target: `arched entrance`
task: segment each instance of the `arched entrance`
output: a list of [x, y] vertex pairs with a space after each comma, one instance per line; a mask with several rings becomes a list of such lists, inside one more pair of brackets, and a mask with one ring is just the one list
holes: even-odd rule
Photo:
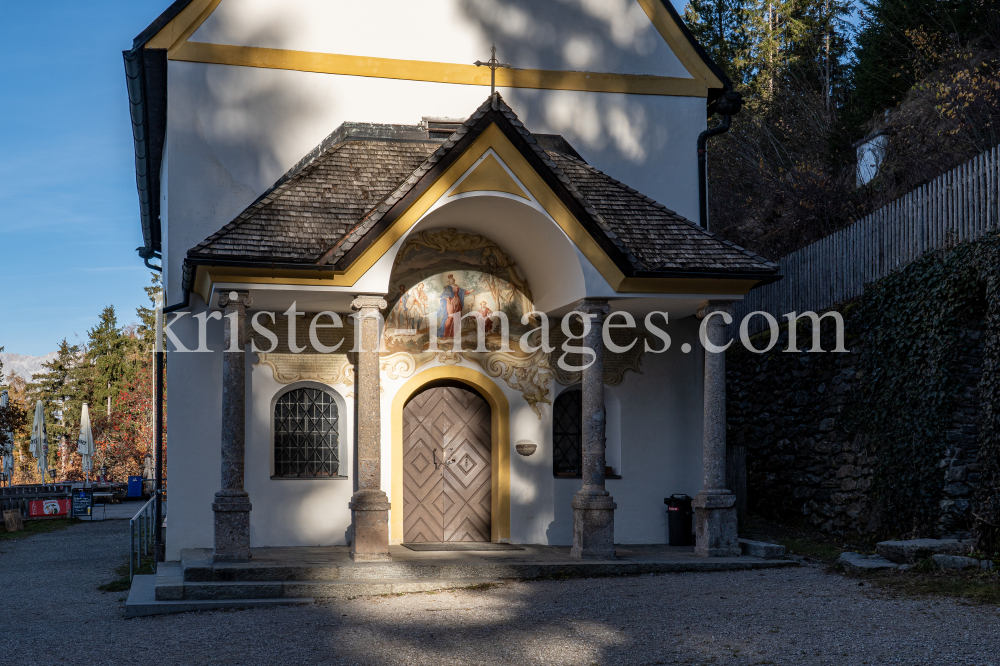
[[510, 471], [509, 404], [502, 390], [489, 378], [477, 371], [469, 368], [449, 365], [427, 369], [410, 378], [394, 395], [392, 409], [392, 440], [390, 542], [396, 544], [404, 543], [404, 526], [407, 509], [404, 498], [404, 411], [411, 398], [423, 392], [425, 388], [444, 386], [462, 386], [477, 393], [489, 406], [489, 448], [491, 472], [489, 541], [496, 542], [510, 540]]
[[465, 384], [448, 382], [426, 387], [409, 400], [403, 410], [403, 468], [404, 542], [487, 542], [491, 540], [492, 469], [491, 410], [485, 399]]

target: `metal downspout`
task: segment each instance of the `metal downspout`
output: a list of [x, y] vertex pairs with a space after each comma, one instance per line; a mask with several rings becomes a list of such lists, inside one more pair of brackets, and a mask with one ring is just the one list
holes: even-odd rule
[[699, 200], [699, 225], [708, 231], [708, 203], [707, 180], [707, 139], [712, 136], [722, 134], [730, 130], [732, 116], [738, 114], [742, 106], [742, 94], [731, 90], [726, 90], [723, 95], [715, 102], [716, 112], [724, 115], [720, 124], [715, 127], [707, 129], [699, 134], [697, 141]]

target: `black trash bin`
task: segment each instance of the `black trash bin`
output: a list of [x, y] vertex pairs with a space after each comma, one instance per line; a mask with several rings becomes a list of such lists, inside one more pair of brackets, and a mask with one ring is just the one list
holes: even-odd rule
[[667, 507], [669, 542], [669, 546], [693, 546], [692, 523], [693, 512], [692, 507], [692, 498], [685, 494], [674, 494], [663, 500]]

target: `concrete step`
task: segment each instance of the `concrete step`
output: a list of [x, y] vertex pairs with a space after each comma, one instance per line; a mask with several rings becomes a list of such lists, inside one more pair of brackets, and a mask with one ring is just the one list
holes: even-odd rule
[[157, 600], [155, 595], [156, 575], [136, 575], [133, 580], [131, 589], [126, 602], [125, 614], [127, 618], [204, 610], [231, 609], [300, 605], [315, 603], [313, 598], [238, 599], [188, 600]]
[[433, 591], [475, 586], [497, 581], [489, 579], [472, 579], [466, 578], [454, 580], [434, 578], [430, 579], [389, 579], [367, 580], [313, 581], [220, 582], [190, 582], [184, 584], [183, 600], [206, 600], [336, 598]]

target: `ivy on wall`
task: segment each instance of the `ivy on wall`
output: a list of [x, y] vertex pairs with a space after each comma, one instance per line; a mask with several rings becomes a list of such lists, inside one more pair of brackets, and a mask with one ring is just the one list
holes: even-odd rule
[[982, 468], [982, 481], [977, 494], [976, 528], [982, 547], [995, 551], [1000, 545], [1000, 390], [996, 373], [1000, 368], [1000, 237], [995, 232], [974, 243], [963, 244], [944, 252], [932, 253], [868, 286], [861, 300], [860, 320], [865, 341], [858, 368], [861, 372], [860, 391], [845, 415], [850, 428], [865, 435], [874, 463], [874, 494], [885, 530], [903, 533], [921, 533], [937, 522], [945, 471], [939, 465], [945, 453], [945, 434], [955, 407], [956, 392], [959, 386], [957, 348], [962, 327], [976, 327], [985, 333], [986, 358], [980, 387], [981, 418], [979, 462]]

